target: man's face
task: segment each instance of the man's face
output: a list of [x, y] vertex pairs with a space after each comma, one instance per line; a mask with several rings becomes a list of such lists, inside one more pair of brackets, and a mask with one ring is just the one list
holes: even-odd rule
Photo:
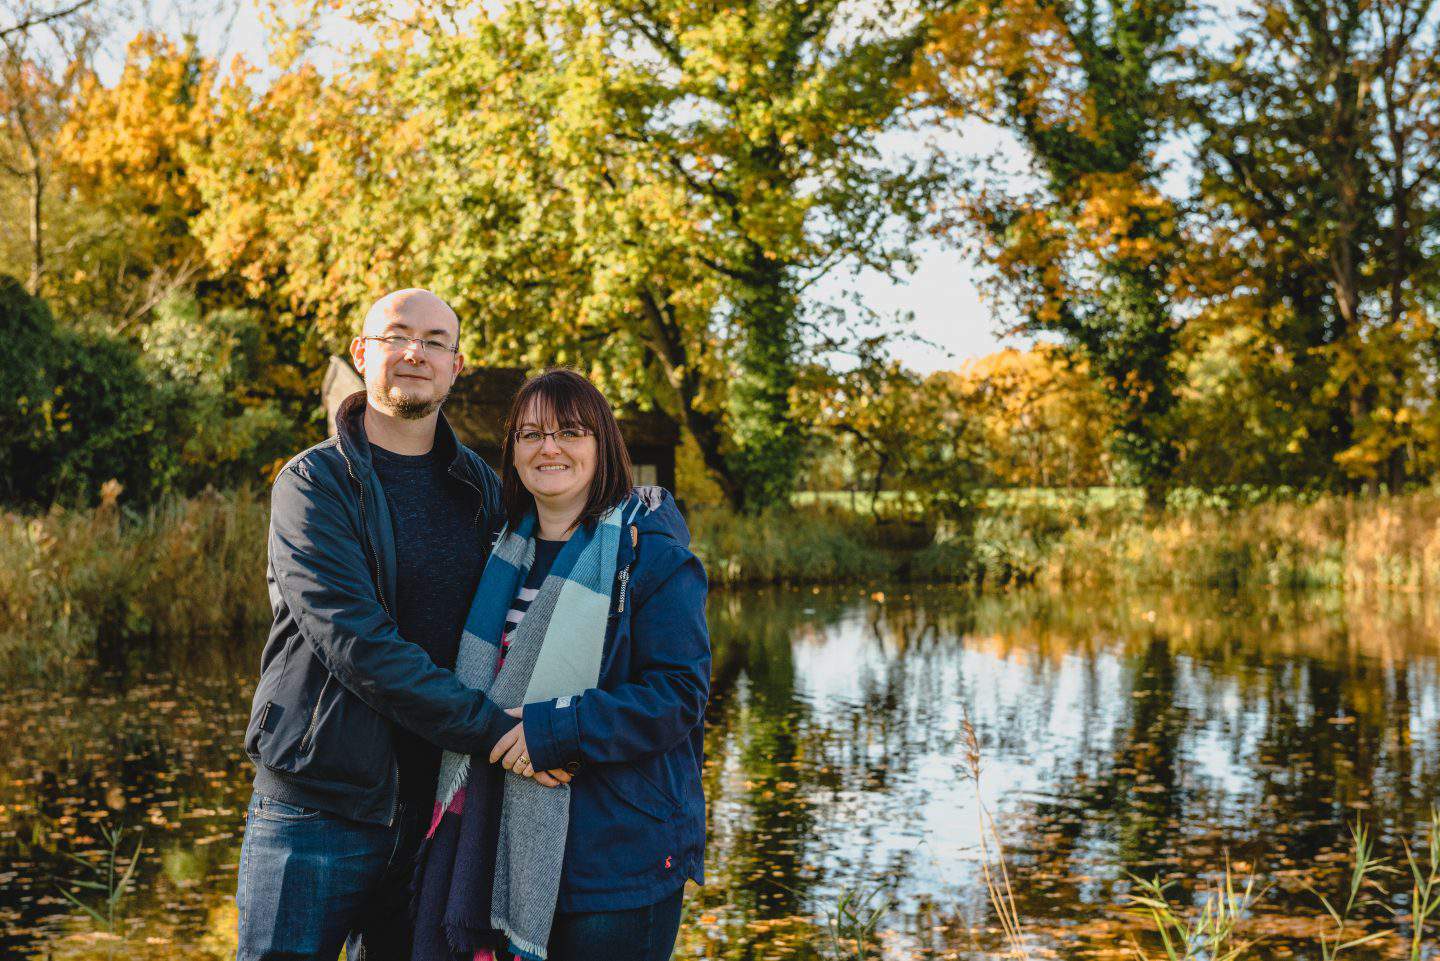
[[405, 419], [418, 419], [428, 416], [442, 405], [464, 364], [457, 350], [458, 324], [453, 313], [437, 299], [416, 299], [400, 302], [367, 319], [363, 334], [352, 341], [351, 350], [355, 367], [363, 375], [370, 401], [381, 411]]

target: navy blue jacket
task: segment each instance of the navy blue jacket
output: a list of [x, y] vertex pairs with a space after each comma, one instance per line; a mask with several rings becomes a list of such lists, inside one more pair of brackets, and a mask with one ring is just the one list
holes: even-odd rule
[[[444, 749], [485, 755], [515, 722], [482, 694], [462, 685], [452, 672], [437, 667], [424, 649], [400, 636], [390, 608], [396, 583], [394, 531], [361, 424], [366, 396], [361, 391], [344, 400], [337, 414], [337, 435], [296, 456], [279, 473], [272, 490], [267, 577], [274, 620], [261, 660], [261, 673], [245, 738], [246, 751], [256, 765], [255, 790], [288, 803], [315, 807], [359, 821], [392, 824], [396, 813], [399, 784], [391, 724], [398, 723]], [[479, 492], [482, 503], [474, 537], [476, 551], [487, 552], [503, 518], [497, 476], [474, 452], [459, 444], [442, 413], [437, 429], [436, 451], [449, 458], [448, 477]]]
[[689, 549], [689, 531], [669, 494], [663, 492], [658, 508], [648, 512], [642, 508], [634, 521], [635, 545], [628, 527], [623, 531], [598, 687], [578, 697], [525, 704], [523, 721], [529, 756], [536, 771], [574, 766], [569, 826], [558, 911], [613, 911], [648, 905], [681, 887], [687, 877], [703, 883], [705, 808], [701, 779], [703, 760], [703, 717], [709, 689], [710, 651], [705, 615], [706, 578], [702, 565]]

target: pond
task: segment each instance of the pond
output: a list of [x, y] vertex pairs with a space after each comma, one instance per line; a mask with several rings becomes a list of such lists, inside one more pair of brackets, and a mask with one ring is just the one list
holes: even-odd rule
[[[1440, 613], [1419, 598], [1109, 592], [976, 594], [956, 588], [887, 587], [716, 592], [710, 603], [714, 661], [705, 779], [710, 806], [709, 884], [690, 895], [677, 958], [833, 958], [823, 920], [847, 892], [884, 906], [875, 931], [879, 957], [972, 958], [1003, 947], [982, 875], [979, 816], [983, 800], [1003, 841], [1022, 927], [1040, 957], [1121, 957], [1143, 927], [1125, 908], [1132, 876], [1171, 878], [1182, 901], [1231, 869], [1271, 885], [1257, 911], [1267, 957], [1316, 957], [1317, 894], [1342, 889], [1352, 822], [1364, 821], [1383, 855], [1402, 859], [1401, 840], [1418, 840], [1440, 787], [1440, 673], [1435, 640]], [[233, 885], [250, 773], [240, 745], [259, 646], [239, 641], [178, 643], [112, 672], [77, 666], [69, 680], [38, 688], [10, 679], [0, 699], [0, 957], [224, 958], [233, 950]], [[140, 849], [130, 892], [107, 906], [109, 838], [117, 831], [120, 871]], [[978, 786], [965, 765], [968, 718], [981, 748]]]

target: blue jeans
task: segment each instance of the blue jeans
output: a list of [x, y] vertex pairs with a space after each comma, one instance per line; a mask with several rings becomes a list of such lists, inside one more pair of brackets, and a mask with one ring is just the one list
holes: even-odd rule
[[548, 961], [668, 961], [674, 950], [682, 912], [683, 888], [658, 902], [638, 909], [608, 912], [556, 913], [547, 946]]
[[402, 808], [393, 826], [366, 824], [255, 794], [250, 804], [239, 866], [237, 961], [334, 961], [344, 943], [349, 961], [409, 961], [412, 926], [407, 905], [413, 860], [423, 829], [417, 817]]

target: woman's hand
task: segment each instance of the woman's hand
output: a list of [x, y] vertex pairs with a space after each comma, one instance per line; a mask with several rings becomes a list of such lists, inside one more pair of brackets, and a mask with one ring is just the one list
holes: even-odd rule
[[493, 763], [498, 762], [504, 768], [522, 776], [531, 777], [544, 787], [557, 787], [570, 782], [572, 775], [561, 769], [536, 772], [530, 762], [524, 734], [523, 717], [523, 708], [506, 709], [508, 715], [522, 720], [498, 740], [488, 759]]

